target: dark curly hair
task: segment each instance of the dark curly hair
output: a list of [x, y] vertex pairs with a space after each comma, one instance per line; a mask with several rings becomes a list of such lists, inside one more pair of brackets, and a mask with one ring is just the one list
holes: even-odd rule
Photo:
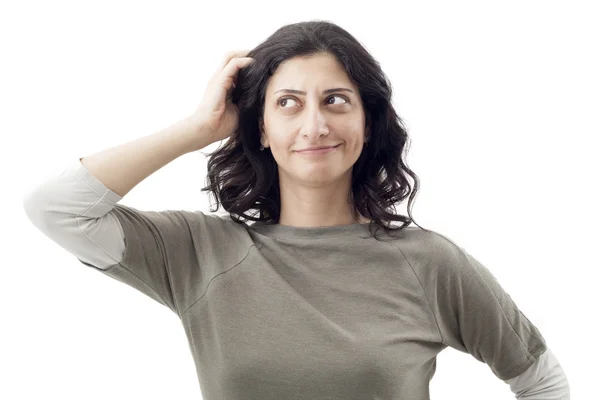
[[[244, 224], [240, 218], [267, 223], [278, 223], [280, 215], [280, 202], [278, 166], [271, 152], [259, 150], [261, 136], [259, 122], [264, 114], [265, 94], [268, 81], [283, 61], [294, 57], [328, 53], [334, 56], [341, 64], [350, 78], [358, 86], [365, 113], [366, 129], [371, 138], [353, 167], [351, 189], [347, 200], [354, 205], [353, 212], [356, 219], [357, 213], [372, 219], [368, 230], [377, 239], [376, 232], [381, 226], [387, 234], [404, 229], [414, 221], [411, 214], [411, 206], [419, 187], [419, 179], [402, 158], [409, 148], [409, 137], [401, 119], [396, 113], [391, 103], [392, 92], [391, 85], [379, 64], [359, 42], [345, 30], [330, 21], [315, 20], [285, 25], [248, 53], [247, 57], [254, 57], [254, 62], [238, 72], [237, 83], [232, 93], [232, 101], [239, 107], [239, 127], [229, 138], [224, 146], [211, 153], [207, 165], [207, 186], [200, 190], [213, 192], [217, 202], [215, 211], [219, 210], [219, 201], [235, 222]], [[408, 213], [410, 218], [388, 210], [395, 210], [396, 204], [402, 202], [409, 194]], [[391, 226], [391, 221], [401, 221], [402, 225], [396, 229]], [[407, 179], [408, 174], [415, 182], [414, 191]], [[256, 213], [246, 214], [248, 210], [258, 210], [259, 217], [255, 217]]]

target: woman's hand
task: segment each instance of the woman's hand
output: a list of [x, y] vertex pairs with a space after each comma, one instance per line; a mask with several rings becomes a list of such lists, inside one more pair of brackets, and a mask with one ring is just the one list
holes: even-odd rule
[[205, 132], [211, 136], [213, 142], [222, 140], [228, 137], [237, 129], [239, 120], [239, 111], [236, 105], [232, 103], [231, 96], [233, 90], [236, 86], [237, 78], [239, 70], [247, 66], [255, 60], [250, 57], [244, 57], [248, 54], [249, 50], [242, 51], [234, 51], [227, 53], [215, 74], [211, 78], [207, 86], [201, 103], [191, 117], [191, 119], [197, 122], [201, 132]]

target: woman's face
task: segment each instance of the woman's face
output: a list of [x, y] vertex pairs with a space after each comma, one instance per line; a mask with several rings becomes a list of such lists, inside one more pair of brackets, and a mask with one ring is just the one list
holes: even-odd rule
[[[365, 115], [358, 88], [350, 80], [344, 69], [331, 54], [322, 54], [308, 57], [296, 57], [281, 63], [267, 85], [263, 118], [259, 123], [264, 147], [269, 147], [278, 165], [280, 178], [289, 178], [293, 181], [312, 185], [329, 184], [336, 180], [351, 177], [352, 167], [360, 155], [363, 148], [365, 132]], [[316, 154], [299, 153], [298, 151], [313, 146], [339, 146], [328, 153]], [[293, 90], [302, 92], [290, 92], [285, 90]]]

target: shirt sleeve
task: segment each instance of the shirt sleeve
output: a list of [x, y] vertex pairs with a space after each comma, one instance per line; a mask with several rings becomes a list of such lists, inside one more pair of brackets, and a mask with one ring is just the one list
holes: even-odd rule
[[438, 326], [443, 343], [462, 352], [469, 353], [477, 360], [486, 363], [497, 377], [505, 381], [519, 375], [532, 366], [547, 349], [546, 342], [538, 329], [520, 310], [492, 273], [474, 257], [447, 237], [436, 233], [438, 237], [432, 242], [429, 251], [433, 254], [426, 278], [426, 289]]
[[[97, 270], [138, 290], [179, 314], [179, 304], [191, 291], [189, 282], [199, 282], [198, 253], [197, 244], [191, 236], [191, 231], [195, 230], [197, 237], [209, 237], [209, 225], [219, 227], [220, 219], [213, 217], [209, 218], [203, 213], [180, 210], [144, 211], [117, 203], [122, 197], [111, 191], [88, 170], [79, 159], [71, 161], [61, 173], [39, 183], [25, 194], [23, 201], [26, 214], [38, 229], [71, 253], [83, 264]], [[208, 258], [210, 250], [203, 247], [202, 251]]]
[[179, 303], [186, 295], [186, 282], [192, 282], [200, 272], [194, 241], [190, 232], [189, 211], [179, 210], [145, 211], [117, 203], [109, 213], [118, 220], [122, 229], [125, 247], [123, 257], [119, 262], [107, 268], [100, 268], [78, 258], [79, 262], [134, 288], [167, 307], [180, 316]]
[[25, 213], [35, 227], [56, 243], [75, 256], [79, 262], [136, 289], [172, 310], [180, 317], [203, 295], [212, 278], [221, 272], [220, 264], [231, 265], [246, 253], [250, 244], [245, 229], [228, 217], [199, 211], [178, 210], [146, 211], [117, 203], [123, 198], [111, 191], [84, 166], [80, 158], [69, 161], [61, 173], [39, 182], [24, 194], [23, 203]]
[[123, 257], [125, 247], [121, 225], [116, 217], [109, 212], [122, 197], [113, 192], [92, 175], [81, 163], [79, 159], [72, 159], [59, 174], [54, 175], [38, 183], [25, 193], [23, 200], [25, 214], [36, 228], [54, 242], [81, 260], [98, 268], [105, 269], [120, 261]]
[[562, 367], [549, 347], [537, 360], [535, 363], [524, 372], [515, 377], [505, 381], [507, 383], [517, 399], [540, 400], [570, 400], [570, 385]]

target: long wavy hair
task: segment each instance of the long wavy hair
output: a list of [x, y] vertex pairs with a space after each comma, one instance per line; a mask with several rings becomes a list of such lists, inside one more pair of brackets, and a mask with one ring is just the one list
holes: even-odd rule
[[[351, 189], [348, 195], [348, 202], [353, 204], [354, 217], [360, 214], [373, 220], [369, 225], [369, 233], [377, 239], [377, 230], [382, 227], [387, 234], [403, 229], [413, 222], [422, 229], [412, 218], [411, 207], [419, 187], [419, 178], [406, 164], [405, 157], [409, 147], [409, 138], [402, 120], [395, 111], [391, 103], [392, 93], [391, 84], [378, 63], [354, 37], [337, 25], [328, 21], [314, 20], [286, 25], [277, 30], [263, 42], [249, 52], [247, 56], [254, 58], [254, 62], [238, 72], [237, 83], [232, 93], [232, 100], [239, 108], [239, 121], [237, 130], [233, 132], [224, 146], [211, 153], [207, 165], [206, 186], [201, 191], [210, 191], [216, 198], [216, 209], [210, 212], [218, 211], [220, 202], [235, 222], [245, 224], [240, 217], [269, 224], [279, 222], [281, 206], [280, 201], [278, 167], [269, 147], [263, 151], [259, 150], [261, 136], [259, 122], [264, 114], [266, 88], [269, 80], [283, 61], [294, 57], [328, 53], [334, 56], [341, 64], [350, 78], [358, 86], [365, 113], [366, 130], [370, 135], [370, 139], [353, 167]], [[395, 214], [396, 204], [401, 203], [409, 194], [408, 211], [409, 217]], [[392, 221], [398, 221], [402, 223], [398, 228], [391, 227]], [[409, 175], [414, 181], [414, 191], [408, 179]]]

